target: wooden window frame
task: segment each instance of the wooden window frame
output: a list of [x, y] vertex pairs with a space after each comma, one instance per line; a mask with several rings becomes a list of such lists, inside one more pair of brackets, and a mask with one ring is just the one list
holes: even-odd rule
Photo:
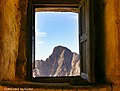
[[[79, 31], [80, 31], [79, 37], [80, 45], [79, 43], [80, 47], [80, 51], [81, 59], [80, 58], [81, 64], [80, 68], [81, 70], [81, 77], [85, 79], [91, 83], [94, 83], [95, 82], [95, 78], [94, 74], [95, 76], [94, 69], [94, 41], [93, 37], [94, 39], [93, 28], [94, 30], [93, 25], [93, 15], [92, 15], [93, 13], [92, 8], [93, 8], [91, 4], [94, 2], [91, 3], [90, 0], [81, 0], [79, 7], [80, 11], [79, 9], [80, 12], [78, 13], [80, 13], [79, 18], [79, 27], [80, 27]], [[86, 41], [86, 50], [82, 52], [82, 43], [85, 43]], [[85, 55], [86, 55], [85, 59], [86, 57], [85, 62], [82, 58], [83, 53]], [[89, 72], [87, 73], [83, 71], [85, 69], [87, 71]], [[86, 33], [84, 33], [82, 35], [82, 31]], [[87, 67], [87, 69], [84, 68]], [[84, 53], [85, 51], [85, 54]]]
[[[92, 41], [91, 41], [93, 37], [90, 34], [91, 34], [93, 33], [89, 33], [89, 43], [90, 51], [92, 52], [88, 53], [90, 54], [89, 56], [90, 56], [89, 59], [90, 64], [88, 65], [90, 65], [89, 68], [89, 72], [88, 76], [89, 74], [89, 79], [84, 78], [84, 74], [87, 75], [83, 72], [82, 71], [80, 75], [82, 76], [67, 77], [40, 77], [34, 78], [32, 77], [32, 73], [30, 70], [31, 75], [30, 78], [31, 76], [31, 81], [43, 82], [46, 83], [44, 82], [50, 83], [48, 82], [52, 83], [50, 82], [54, 83], [53, 82], [55, 83], [58, 82], [56, 83], [62, 82], [67, 83], [71, 83], [79, 79], [81, 81], [76, 83], [80, 84], [84, 84], [85, 83], [86, 85], [86, 81], [83, 81], [83, 79], [87, 80], [88, 82], [93, 83], [95, 82], [94, 69], [94, 57], [93, 44], [90, 44], [94, 42]], [[64, 3], [66, 4], [62, 3], [61, 4], [55, 3], [48, 3], [50, 4], [46, 3], [39, 3], [33, 2], [31, 9], [32, 9], [31, 11], [32, 17], [31, 22], [32, 24], [31, 30], [32, 34], [36, 34], [32, 31], [36, 31], [34, 30], [35, 28], [35, 19], [33, 17], [35, 17], [35, 8], [42, 6], [40, 7], [45, 8], [45, 7], [49, 8], [52, 7], [56, 8], [54, 7], [59, 7], [63, 8], [61, 7], [72, 8], [78, 8], [79, 12], [80, 10], [80, 9], [84, 4], [87, 0], [82, 0], [78, 3]], [[86, 39], [85, 34], [83, 37], [79, 37], [79, 41], [85, 40], [84, 39], [85, 37]], [[89, 26], [90, 26], [94, 23], [90, 23], [92, 21], [91, 17], [90, 16], [89, 18]], [[89, 32], [91, 30], [92, 32], [93, 26], [89, 28]], [[79, 19], [79, 26], [80, 28], [81, 24], [80, 26], [81, 22]], [[90, 12], [91, 12], [91, 7], [89, 11]], [[80, 11], [79, 14], [80, 14], [79, 16], [81, 16]], [[89, 16], [92, 14], [90, 13], [89, 13]], [[81, 43], [79, 42], [80, 43], [79, 46], [81, 46]], [[32, 70], [32, 66], [31, 67], [30, 69]], [[83, 68], [79, 69], [81, 70]], [[80, 19], [81, 17], [78, 18]], [[81, 55], [81, 50], [80, 53]], [[78, 30], [80, 31], [80, 29]], [[80, 34], [82, 33], [78, 33]], [[90, 53], [91, 53], [92, 53], [91, 55]], [[30, 64], [32, 65], [32, 63]], [[79, 66], [81, 67], [83, 66]], [[32, 39], [31, 40], [32, 42]], [[32, 50], [32, 47], [31, 48]], [[32, 58], [31, 59], [32, 61]]]

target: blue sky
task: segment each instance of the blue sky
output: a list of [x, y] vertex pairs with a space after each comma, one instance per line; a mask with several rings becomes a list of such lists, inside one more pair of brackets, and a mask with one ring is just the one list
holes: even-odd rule
[[42, 59], [44, 60], [49, 57], [49, 56], [52, 52], [54, 47], [59, 45], [64, 46], [68, 48], [73, 52], [75, 52], [79, 53], [78, 40], [78, 15], [77, 13], [67, 12], [36, 12], [35, 15], [35, 33], [36, 37], [35, 44], [35, 60], [39, 60]]

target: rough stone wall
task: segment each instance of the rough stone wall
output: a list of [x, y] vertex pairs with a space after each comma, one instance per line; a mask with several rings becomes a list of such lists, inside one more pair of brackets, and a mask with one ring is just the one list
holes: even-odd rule
[[105, 66], [106, 64], [105, 70], [106, 80], [113, 82], [116, 82], [116, 72], [117, 68], [116, 67], [118, 58], [116, 52], [117, 54], [117, 49], [116, 47], [117, 43], [116, 38], [117, 40], [117, 29], [116, 31], [114, 27], [115, 25], [115, 15], [114, 2], [115, 0], [110, 1], [110, 0], [109, 1], [105, 1], [105, 7], [104, 5], [105, 11], [105, 33], [106, 31], [105, 35], [106, 33], [105, 46]]
[[120, 36], [119, 38], [120, 34], [120, 1], [118, 0], [109, 0], [105, 1], [105, 7], [104, 5], [105, 11], [105, 33], [106, 31], [105, 35], [106, 33], [105, 42], [105, 67], [106, 65], [105, 70], [106, 80], [115, 84], [118, 84], [120, 81]]
[[[95, 56], [99, 58], [97, 59], [96, 57], [96, 61], [97, 65], [95, 65], [99, 67], [99, 68], [95, 69], [98, 70], [100, 68], [100, 69], [103, 73], [99, 72], [98, 74], [102, 77], [100, 78], [99, 76], [98, 79], [101, 79], [104, 75], [105, 79], [105, 81], [112, 83], [111, 88], [111, 90], [115, 91], [119, 91], [120, 89], [120, 1], [118, 0], [101, 0], [101, 2], [96, 10], [98, 14], [95, 17], [96, 20], [95, 20], [97, 24], [95, 24], [96, 26], [95, 25], [98, 34], [96, 35], [98, 36], [97, 38], [98, 42], [97, 42], [99, 46], [97, 46], [97, 56]], [[101, 20], [98, 19], [100, 18]], [[99, 17], [98, 15], [99, 13]], [[100, 64], [102, 65], [99, 65]]]
[[16, 69], [15, 67], [16, 71], [16, 77], [19, 79], [25, 79], [26, 77], [26, 65], [27, 61], [26, 52], [26, 48], [27, 34], [27, 26], [26, 28], [27, 24], [26, 20], [27, 16], [27, 6], [28, 0], [19, 0], [19, 6], [21, 15], [19, 16], [21, 16], [20, 25], [20, 30], [19, 43], [18, 56], [16, 64]]
[[[23, 58], [23, 60], [25, 60], [24, 56], [21, 57], [21, 55], [24, 55], [23, 52], [25, 47], [23, 46], [22, 46], [22, 50], [21, 47], [18, 45], [22, 45], [24, 42], [25, 37], [23, 32], [25, 31], [24, 27], [25, 25], [24, 20], [25, 22], [25, 17], [24, 19], [22, 18], [26, 15], [24, 14], [26, 10], [26, 9], [27, 8], [23, 7], [26, 3], [27, 0], [3, 0], [1, 1], [0, 2], [0, 80], [15, 80], [15, 76], [16, 68], [17, 68], [20, 69], [21, 69], [20, 65], [17, 65], [17, 67], [16, 67], [16, 63], [17, 59]], [[19, 50], [19, 56], [18, 53], [18, 48]], [[23, 41], [22, 44], [20, 41]], [[21, 75], [24, 73], [19, 74]]]
[[120, 78], [120, 65], [119, 67], [120, 61], [120, 28], [120, 1], [118, 0], [95, 0], [94, 3], [95, 3], [94, 12], [95, 26], [96, 38], [96, 50], [95, 54], [96, 56], [95, 60], [96, 80], [101, 81], [103, 80], [104, 81], [110, 82], [114, 84], [119, 84]]
[[19, 37], [20, 31], [20, 20], [21, 18], [19, 8], [19, 1], [17, 0], [2, 0], [0, 4], [0, 80], [13, 80], [15, 76], [15, 71], [16, 61], [18, 54]]
[[115, 19], [115, 28], [114, 28], [116, 32], [116, 37], [117, 35], [116, 40], [116, 41], [117, 45], [116, 43], [117, 57], [116, 67], [116, 71], [117, 75], [116, 73], [117, 81], [117, 83], [120, 84], [120, 1], [119, 0], [115, 0], [114, 3], [114, 7], [115, 13], [114, 11]]

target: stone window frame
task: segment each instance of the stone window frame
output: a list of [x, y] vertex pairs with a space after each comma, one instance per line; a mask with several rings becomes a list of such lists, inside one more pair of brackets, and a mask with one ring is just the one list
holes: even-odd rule
[[[63, 78], [59, 77], [42, 77], [34, 79], [32, 76], [32, 67], [29, 67], [28, 70], [28, 75], [29, 75], [31, 74], [31, 76], [30, 76], [29, 77], [31, 81], [44, 82], [44, 83], [47, 82], [47, 83], [50, 82], [56, 82], [54, 83], [62, 82], [67, 83], [65, 82], [76, 84], [88, 84], [88, 82], [93, 83], [95, 82], [94, 69], [94, 65], [90, 66], [90, 69], [91, 67], [90, 72], [92, 72], [92, 74], [90, 74], [91, 79], [90, 80], [86, 79], [85, 78], [80, 76], [74, 77], [61, 77]], [[79, 12], [74, 8], [78, 8], [78, 10], [80, 10], [79, 7], [80, 9], [86, 0], [80, 0], [78, 4], [78, 2], [76, 3], [71, 3], [67, 2], [63, 3], [65, 2], [59, 3], [54, 2], [52, 3], [45, 3], [47, 2], [43, 3], [45, 2], [40, 3], [40, 2], [38, 3], [39, 0], [37, 2], [36, 0], [32, 3], [31, 10], [31, 17], [35, 16], [35, 8], [39, 7], [43, 8], [38, 10], [39, 11], [43, 10], [44, 11], [45, 11], [49, 9], [49, 11], [55, 11], [53, 10], [57, 11], [56, 10], [52, 8], [59, 7], [59, 8], [61, 7], [60, 11], [64, 11], [62, 12], [66, 11]], [[31, 26], [31, 32], [33, 32], [35, 24], [35, 19], [31, 18], [32, 23]], [[93, 60], [89, 65], [94, 64]], [[63, 7], [70, 8], [67, 10], [68, 9], [63, 9]], [[92, 44], [90, 44], [90, 49], [91, 47], [92, 46], [94, 45]], [[94, 52], [92, 52], [95, 50], [92, 49], [93, 51], [90, 53], [94, 54]], [[94, 60], [93, 56], [94, 57], [92, 54], [92, 58], [89, 58]], [[94, 29], [92, 28], [94, 27], [90, 27], [90, 30]], [[28, 63], [32, 65], [32, 63], [30, 62]], [[91, 37], [90, 35], [90, 39], [92, 39]], [[91, 14], [92, 13], [88, 14], [91, 15]], [[31, 60], [33, 59], [31, 58], [30, 58]], [[46, 8], [47, 6], [47, 9], [45, 9]], [[79, 40], [80, 42], [80, 37]], [[44, 8], [44, 10], [42, 9]], [[90, 18], [92, 17], [88, 17]], [[91, 20], [93, 19], [89, 19]], [[91, 23], [90, 25], [92, 25]], [[93, 42], [92, 40], [91, 42]], [[78, 81], [79, 79], [79, 83]], [[32, 42], [32, 39], [31, 40]], [[31, 48], [32, 50], [32, 47]]]

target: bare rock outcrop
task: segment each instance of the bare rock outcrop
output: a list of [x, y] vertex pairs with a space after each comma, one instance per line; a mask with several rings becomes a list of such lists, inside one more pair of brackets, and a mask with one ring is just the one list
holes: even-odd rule
[[33, 77], [49, 76], [54, 76], [52, 77], [59, 76], [75, 76], [80, 75], [80, 64], [79, 55], [77, 53], [73, 52], [67, 48], [62, 46], [58, 46], [54, 48], [53, 51], [53, 52], [45, 61], [41, 60], [36, 60], [35, 63], [35, 69], [33, 71]]

